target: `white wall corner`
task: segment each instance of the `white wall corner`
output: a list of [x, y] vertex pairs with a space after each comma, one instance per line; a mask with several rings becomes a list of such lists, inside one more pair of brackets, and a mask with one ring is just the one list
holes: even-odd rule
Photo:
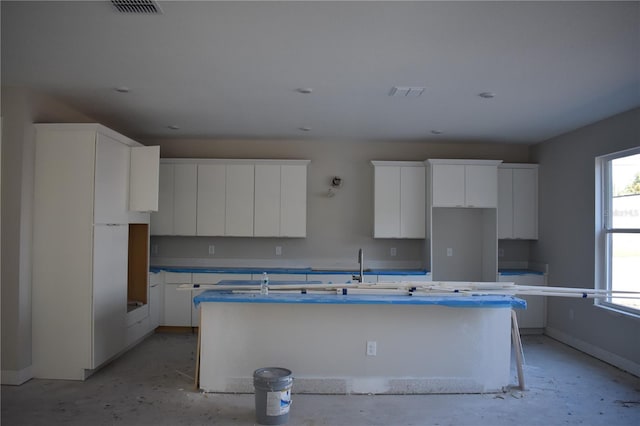
[[31, 366], [29, 366], [21, 370], [1, 370], [1, 378], [0, 380], [2, 385], [20, 385], [30, 380], [33, 376]]

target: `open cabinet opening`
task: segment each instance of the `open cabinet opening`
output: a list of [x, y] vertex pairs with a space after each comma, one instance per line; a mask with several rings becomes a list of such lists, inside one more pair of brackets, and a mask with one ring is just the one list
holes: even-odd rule
[[128, 279], [127, 306], [129, 312], [148, 303], [148, 256], [149, 224], [129, 224], [128, 270]]

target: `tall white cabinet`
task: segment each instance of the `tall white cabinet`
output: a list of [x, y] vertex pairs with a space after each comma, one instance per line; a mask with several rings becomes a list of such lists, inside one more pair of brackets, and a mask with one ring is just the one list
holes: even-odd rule
[[480, 160], [430, 159], [425, 162], [428, 168], [427, 233], [429, 238], [430, 266], [433, 280], [444, 281], [495, 281], [497, 276], [497, 237], [498, 171], [499, 160]]
[[[142, 147], [138, 143], [102, 126], [93, 124], [36, 124], [32, 299], [32, 356], [33, 374], [35, 378], [83, 379], [94, 369], [125, 349], [127, 332], [128, 234], [130, 218], [149, 222], [149, 213], [132, 211], [130, 199], [130, 185], [140, 185], [140, 175], [148, 183], [157, 180], [157, 169], [146, 172], [138, 170], [131, 176], [130, 170], [145, 166], [158, 151], [141, 161], [137, 156], [131, 157], [131, 146]], [[141, 200], [137, 206], [147, 206], [149, 201]]]

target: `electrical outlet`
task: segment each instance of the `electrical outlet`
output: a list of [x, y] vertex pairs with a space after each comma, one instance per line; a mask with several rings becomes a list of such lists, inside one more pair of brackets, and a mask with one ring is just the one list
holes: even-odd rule
[[366, 355], [369, 356], [376, 356], [377, 354], [377, 342], [375, 341], [367, 341], [366, 346]]
[[275, 249], [275, 254], [278, 256], [282, 255], [282, 247], [280, 246], [276, 246]]
[[569, 312], [569, 318], [570, 320], [574, 320], [574, 313], [573, 309], [570, 309]]
[[208, 254], [210, 255], [214, 255], [215, 253], [215, 246], [213, 245], [209, 245], [208, 248]]
[[498, 251], [498, 256], [500, 257], [504, 257], [504, 250], [503, 248], [499, 248]]
[[396, 257], [397, 251], [395, 247], [391, 247], [393, 248], [390, 248], [390, 256], [394, 257], [395, 255]]
[[453, 249], [451, 248], [447, 248], [446, 254], [447, 252], [447, 257], [449, 257], [453, 256]]

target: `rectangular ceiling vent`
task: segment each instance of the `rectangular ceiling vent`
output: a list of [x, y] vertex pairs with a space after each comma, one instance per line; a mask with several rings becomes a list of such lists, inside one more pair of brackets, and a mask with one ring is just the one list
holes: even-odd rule
[[412, 97], [417, 97], [422, 95], [426, 88], [424, 87], [395, 86], [389, 91], [389, 96]]
[[111, 0], [111, 2], [118, 11], [122, 13], [135, 14], [161, 14], [162, 12], [156, 0]]

